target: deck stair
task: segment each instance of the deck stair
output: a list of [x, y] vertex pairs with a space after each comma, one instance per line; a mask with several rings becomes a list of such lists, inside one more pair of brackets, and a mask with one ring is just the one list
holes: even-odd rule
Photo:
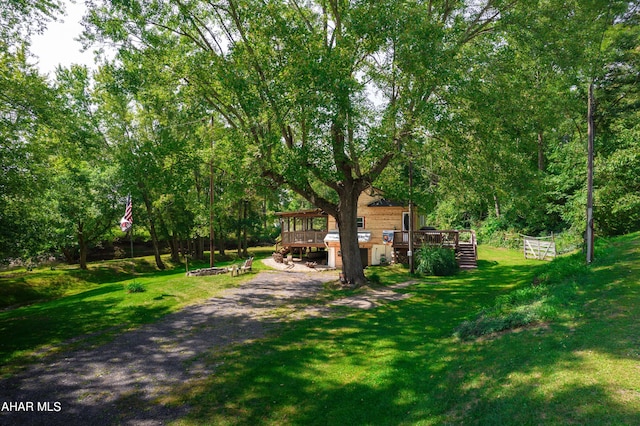
[[457, 257], [458, 263], [461, 269], [473, 269], [477, 268], [477, 260], [475, 248], [474, 243], [461, 242], [458, 244]]

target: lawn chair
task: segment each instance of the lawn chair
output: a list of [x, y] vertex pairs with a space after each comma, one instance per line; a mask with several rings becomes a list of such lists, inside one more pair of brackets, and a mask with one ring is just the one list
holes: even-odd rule
[[252, 267], [253, 257], [248, 257], [250, 258], [246, 259], [243, 265], [239, 267], [239, 271], [244, 272], [253, 270], [252, 269]]

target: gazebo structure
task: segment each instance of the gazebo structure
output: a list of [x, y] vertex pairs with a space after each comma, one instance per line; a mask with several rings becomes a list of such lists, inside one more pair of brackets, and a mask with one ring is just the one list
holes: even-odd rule
[[293, 212], [280, 212], [275, 214], [280, 217], [281, 231], [281, 240], [279, 243], [285, 251], [297, 253], [301, 255], [304, 253], [311, 253], [314, 247], [316, 252], [325, 251], [326, 247], [324, 239], [328, 232], [328, 215], [320, 209], [314, 209], [310, 210], [301, 210]]

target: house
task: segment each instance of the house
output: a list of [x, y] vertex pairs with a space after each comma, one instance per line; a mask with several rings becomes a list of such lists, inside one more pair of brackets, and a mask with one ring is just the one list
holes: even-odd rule
[[[361, 258], [363, 266], [384, 264], [393, 261], [403, 261], [406, 257], [409, 246], [409, 208], [402, 204], [385, 199], [380, 191], [374, 188], [361, 193], [358, 200], [357, 209], [358, 236]], [[326, 262], [329, 267], [342, 268], [342, 258], [340, 249], [339, 232], [335, 218], [318, 209], [277, 213], [281, 223], [281, 244], [285, 252], [317, 259]], [[419, 230], [413, 232], [415, 248], [425, 244], [450, 246], [457, 251], [460, 249], [460, 233], [473, 231], [440, 231], [425, 227], [425, 217], [414, 214], [414, 227]], [[475, 265], [475, 237], [471, 235], [473, 250], [466, 256], [472, 256]]]

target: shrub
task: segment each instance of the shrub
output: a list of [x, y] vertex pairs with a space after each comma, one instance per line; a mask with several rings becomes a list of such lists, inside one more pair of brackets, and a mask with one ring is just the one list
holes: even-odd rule
[[143, 285], [135, 281], [133, 281], [127, 285], [127, 291], [130, 293], [134, 293], [145, 292], [146, 290]]
[[456, 259], [454, 250], [443, 247], [422, 247], [417, 251], [416, 256], [417, 267], [416, 268], [417, 272], [428, 275], [442, 276], [453, 275], [458, 271], [459, 267]]
[[515, 306], [510, 309], [500, 313], [492, 312], [483, 312], [473, 320], [465, 321], [455, 330], [454, 335], [461, 339], [466, 340], [478, 337], [533, 324], [555, 317], [557, 313], [553, 307], [546, 304], [545, 300], [540, 300], [529, 304]]

